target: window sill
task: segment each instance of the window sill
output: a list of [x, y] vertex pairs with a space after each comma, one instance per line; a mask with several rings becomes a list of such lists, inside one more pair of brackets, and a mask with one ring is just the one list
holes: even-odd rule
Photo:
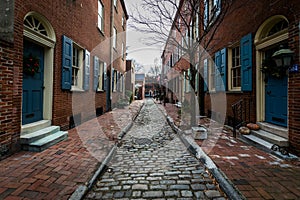
[[226, 92], [229, 94], [239, 94], [244, 93], [240, 90], [242, 89], [233, 89]]
[[104, 38], [105, 36], [105, 35], [103, 31], [97, 26], [97, 28], [100, 33]]
[[77, 87], [72, 86], [71, 91], [74, 92], [86, 92], [82, 89]]
[[106, 91], [104, 90], [99, 90], [99, 89], [95, 92], [100, 93], [104, 93]]

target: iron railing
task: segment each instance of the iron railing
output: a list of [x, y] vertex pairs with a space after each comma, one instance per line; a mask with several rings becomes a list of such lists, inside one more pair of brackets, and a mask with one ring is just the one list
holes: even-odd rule
[[240, 99], [239, 101], [232, 105], [233, 115], [233, 136], [236, 137], [236, 130], [240, 127], [244, 125], [248, 122], [250, 122], [251, 113], [252, 99], [250, 98], [242, 98], [244, 99]]

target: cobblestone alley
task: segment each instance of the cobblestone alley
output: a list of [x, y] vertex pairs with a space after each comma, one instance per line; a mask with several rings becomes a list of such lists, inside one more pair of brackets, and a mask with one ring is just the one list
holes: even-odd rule
[[225, 195], [219, 188], [213, 177], [210, 176], [201, 162], [189, 153], [185, 146], [167, 123], [165, 117], [152, 100], [147, 100], [133, 126], [126, 135], [104, 174], [99, 178], [91, 191], [86, 195], [85, 199], [226, 199]]

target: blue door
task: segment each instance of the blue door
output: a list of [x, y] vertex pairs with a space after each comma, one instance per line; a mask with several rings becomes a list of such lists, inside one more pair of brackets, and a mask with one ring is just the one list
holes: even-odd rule
[[266, 94], [266, 122], [272, 123], [277, 125], [286, 127], [287, 125], [287, 106], [288, 108], [287, 100], [287, 96], [288, 80], [287, 76], [284, 77], [279, 79], [277, 78], [269, 77], [267, 78], [265, 90]]
[[[43, 119], [43, 101], [44, 69], [44, 48], [34, 43], [24, 40], [24, 49], [23, 53], [25, 60], [23, 64], [23, 82], [22, 105], [22, 125], [38, 121]], [[30, 61], [31, 59], [38, 60], [38, 67], [36, 71], [32, 73], [27, 72], [32, 68], [27, 66], [25, 70], [25, 63], [30, 63], [30, 66], [32, 66]]]

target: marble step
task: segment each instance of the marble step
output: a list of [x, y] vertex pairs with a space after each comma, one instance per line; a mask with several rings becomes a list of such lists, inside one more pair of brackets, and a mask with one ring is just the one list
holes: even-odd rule
[[59, 131], [60, 131], [60, 127], [58, 126], [49, 126], [51, 127], [47, 127], [34, 132], [23, 135], [21, 135], [20, 139], [20, 143], [23, 144], [29, 144], [37, 140], [41, 139]]
[[262, 139], [270, 143], [275, 144], [282, 147], [286, 147], [289, 146], [289, 142], [288, 139], [282, 137], [267, 131], [261, 129], [257, 131], [252, 130], [251, 133], [252, 134], [257, 137]]
[[67, 139], [68, 135], [68, 132], [63, 131], [59, 131], [57, 132], [52, 134], [35, 141], [28, 144], [25, 144], [22, 146], [23, 150], [31, 151], [36, 152], [40, 152], [58, 143], [59, 142], [64, 140]]

